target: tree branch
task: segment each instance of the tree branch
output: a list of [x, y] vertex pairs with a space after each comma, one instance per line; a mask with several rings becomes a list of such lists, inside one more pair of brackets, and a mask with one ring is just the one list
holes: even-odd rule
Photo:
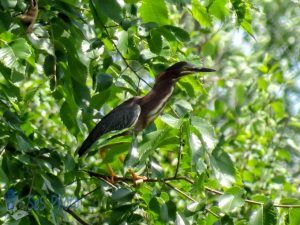
[[[185, 176], [180, 176], [176, 177], [170, 177], [162, 179], [156, 179], [150, 178], [142, 181], [146, 183], [157, 182], [161, 182], [171, 187], [169, 183], [166, 182], [170, 181], [183, 180], [191, 184], [194, 184], [194, 181], [189, 178]], [[111, 185], [115, 186], [106, 180], [110, 177], [109, 176], [91, 171], [84, 170], [84, 172], [88, 173], [91, 177], [96, 177], [100, 178], [104, 180]], [[116, 176], [114, 180], [116, 181], [114, 182], [129, 182], [134, 183], [133, 179], [129, 178]], [[300, 205], [293, 205], [277, 204], [273, 204], [273, 207], [282, 208], [300, 208]], [[204, 189], [209, 192], [219, 195], [224, 195], [225, 193], [206, 186], [204, 186]], [[264, 203], [248, 199], [245, 199], [245, 203], [246, 202], [250, 204], [260, 205], [264, 205]], [[177, 187], [172, 188], [177, 191], [175, 188]], [[194, 201], [194, 198], [193, 200], [189, 198], [190, 200]]]
[[74, 211], [67, 207], [62, 208], [68, 213], [81, 224], [84, 225], [89, 225], [89, 224], [79, 217]]
[[65, 208], [69, 209], [78, 202], [85, 198], [86, 197], [100, 188], [100, 186], [97, 187], [91, 191], [85, 194], [84, 194], [79, 198], [74, 201], [68, 206]]

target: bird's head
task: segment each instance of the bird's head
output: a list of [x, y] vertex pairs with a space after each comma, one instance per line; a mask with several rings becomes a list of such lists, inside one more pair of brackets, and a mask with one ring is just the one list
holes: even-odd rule
[[215, 72], [216, 70], [208, 68], [202, 67], [198, 67], [190, 63], [183, 61], [176, 63], [171, 66], [164, 71], [158, 78], [161, 79], [165, 79], [176, 80], [186, 75], [188, 75], [200, 72]]

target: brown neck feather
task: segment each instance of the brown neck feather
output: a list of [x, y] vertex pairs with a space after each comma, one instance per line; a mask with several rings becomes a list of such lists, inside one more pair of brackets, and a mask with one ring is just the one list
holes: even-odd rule
[[150, 92], [145, 96], [138, 100], [141, 107], [141, 116], [139, 119], [140, 121], [138, 122], [139, 126], [137, 130], [143, 129], [145, 127], [155, 119], [161, 112], [165, 106], [167, 102], [171, 96], [174, 88], [175, 83], [176, 82], [170, 79], [165, 79], [158, 81], [157, 79], [154, 86]]

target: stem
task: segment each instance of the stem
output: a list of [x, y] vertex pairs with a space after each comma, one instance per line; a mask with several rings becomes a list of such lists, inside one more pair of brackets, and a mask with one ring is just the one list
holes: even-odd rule
[[[166, 184], [167, 186], [181, 194], [190, 200], [194, 202], [199, 202], [197, 201], [187, 194], [176, 187], [175, 187], [172, 185], [168, 183], [164, 182], [165, 186]], [[211, 210], [207, 208], [204, 209], [206, 210], [213, 215], [218, 218], [220, 218], [220, 216]]]
[[183, 125], [180, 126], [179, 135], [179, 140], [178, 155], [178, 159], [175, 172], [174, 177], [175, 178], [177, 177], [178, 173], [181, 160], [183, 147], [183, 130], [182, 132], [183, 128]]
[[129, 64], [126, 59], [120, 51], [117, 46], [112, 39], [107, 28], [104, 24], [103, 25], [101, 20], [100, 23], [101, 23], [108, 38], [113, 45], [118, 54], [119, 54], [126, 65], [135, 75], [136, 76], [137, 76], [139, 80], [142, 80], [145, 84], [151, 88], [153, 87], [144, 79], [139, 75], [137, 73]]
[[68, 213], [81, 224], [84, 225], [90, 225], [82, 219], [73, 211], [69, 208], [64, 207], [63, 209]]
[[85, 198], [86, 197], [100, 188], [100, 186], [97, 187], [93, 190], [83, 195], [78, 199], [73, 202], [68, 206], [65, 208], [69, 209], [78, 202]]

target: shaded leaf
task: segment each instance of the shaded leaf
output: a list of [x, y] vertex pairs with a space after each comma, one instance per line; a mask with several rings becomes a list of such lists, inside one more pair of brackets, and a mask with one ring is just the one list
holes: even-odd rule
[[113, 79], [111, 75], [103, 73], [98, 73], [100, 74], [96, 74], [95, 77], [96, 90], [99, 92], [101, 92], [109, 88], [113, 83]]
[[97, 3], [97, 7], [100, 6], [100, 10], [101, 10], [103, 14], [115, 21], [117, 22], [121, 22], [122, 19], [121, 14], [121, 8], [117, 1], [115, 0], [100, 0], [98, 1], [99, 5]]

